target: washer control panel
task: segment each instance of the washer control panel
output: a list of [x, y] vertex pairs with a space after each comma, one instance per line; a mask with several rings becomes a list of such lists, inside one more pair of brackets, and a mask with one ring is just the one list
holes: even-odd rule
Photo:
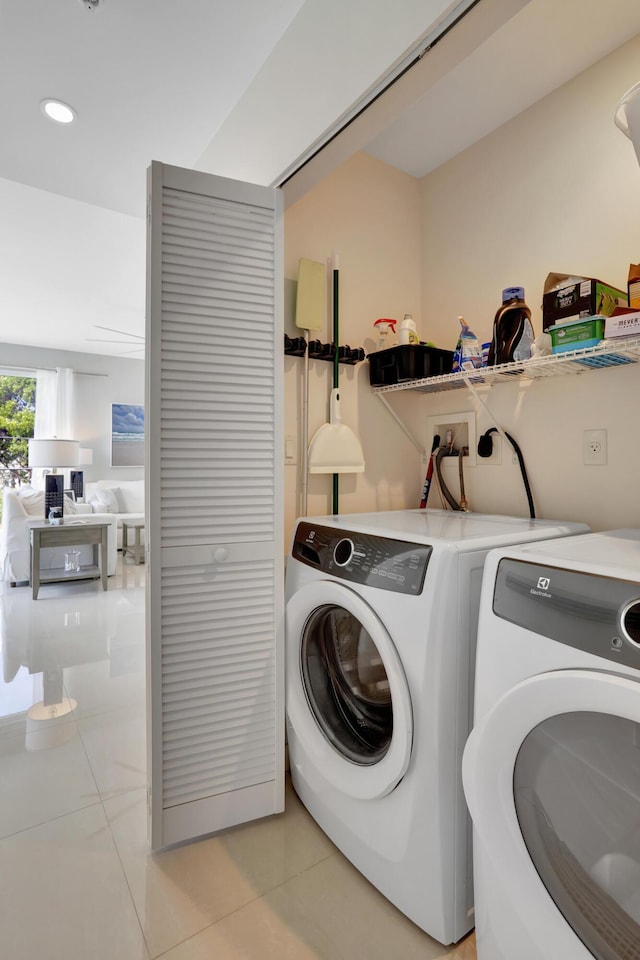
[[340, 579], [386, 590], [418, 596], [422, 591], [428, 563], [432, 550], [431, 546], [316, 525], [311, 522], [303, 521], [298, 524], [292, 550], [292, 556], [299, 561]]

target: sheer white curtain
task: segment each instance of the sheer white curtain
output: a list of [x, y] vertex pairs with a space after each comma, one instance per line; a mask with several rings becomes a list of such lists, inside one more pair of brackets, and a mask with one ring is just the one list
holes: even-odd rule
[[36, 370], [37, 385], [36, 390], [36, 409], [34, 429], [34, 438], [44, 438], [75, 439], [74, 408], [74, 390], [75, 374], [71, 368], [58, 368], [54, 370]]

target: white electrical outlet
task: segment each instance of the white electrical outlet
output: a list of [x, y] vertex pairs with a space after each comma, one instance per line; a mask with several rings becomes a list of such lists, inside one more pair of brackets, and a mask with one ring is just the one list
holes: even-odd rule
[[492, 442], [492, 453], [490, 457], [479, 457], [478, 462], [479, 465], [501, 465], [502, 461], [502, 438], [497, 433], [491, 434]]
[[285, 440], [285, 456], [284, 461], [286, 465], [296, 465], [296, 441], [294, 435], [286, 435]]
[[593, 429], [583, 431], [583, 465], [607, 465], [607, 431], [604, 429]]
[[[489, 439], [491, 443], [491, 456], [482, 456], [478, 452], [477, 466], [491, 465], [502, 465], [502, 456], [503, 442], [501, 436], [496, 432], [489, 434]], [[479, 447], [483, 437], [481, 437], [478, 444]]]

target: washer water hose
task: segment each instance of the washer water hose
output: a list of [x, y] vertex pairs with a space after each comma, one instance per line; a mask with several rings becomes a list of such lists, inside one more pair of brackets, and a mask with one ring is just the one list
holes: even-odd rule
[[460, 505], [460, 511], [469, 512], [469, 509], [465, 494], [463, 468], [464, 456], [468, 454], [468, 447], [465, 446], [460, 449], [458, 454], [459, 466]]
[[[456, 455], [455, 453], [452, 454], [450, 446], [441, 446], [435, 455], [435, 469], [441, 492], [449, 504], [452, 510], [458, 511], [462, 509], [468, 509], [464, 497], [464, 492], [462, 484], [461, 486], [461, 503], [457, 502], [446, 485], [443, 478], [440, 464], [442, 459], [446, 455]], [[457, 453], [461, 461], [464, 448]], [[462, 507], [463, 500], [465, 505]], [[463, 467], [460, 466], [460, 472]]]
[[[517, 456], [524, 486], [528, 501], [531, 519], [535, 519], [535, 508], [526, 470], [524, 459], [520, 447], [512, 436], [505, 431], [505, 435], [512, 446]], [[478, 444], [478, 455], [485, 458], [491, 456], [493, 446], [491, 434], [500, 432], [497, 427], [491, 427], [480, 438]]]

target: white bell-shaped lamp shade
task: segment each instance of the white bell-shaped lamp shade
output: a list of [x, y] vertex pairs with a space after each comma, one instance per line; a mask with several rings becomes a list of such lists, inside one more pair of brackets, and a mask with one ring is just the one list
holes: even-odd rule
[[30, 468], [49, 468], [68, 467], [77, 466], [79, 462], [79, 441], [52, 438], [54, 439], [28, 439], [28, 463]]
[[640, 81], [631, 87], [624, 95], [618, 105], [614, 119], [616, 126], [632, 141], [637, 157], [640, 163]]

